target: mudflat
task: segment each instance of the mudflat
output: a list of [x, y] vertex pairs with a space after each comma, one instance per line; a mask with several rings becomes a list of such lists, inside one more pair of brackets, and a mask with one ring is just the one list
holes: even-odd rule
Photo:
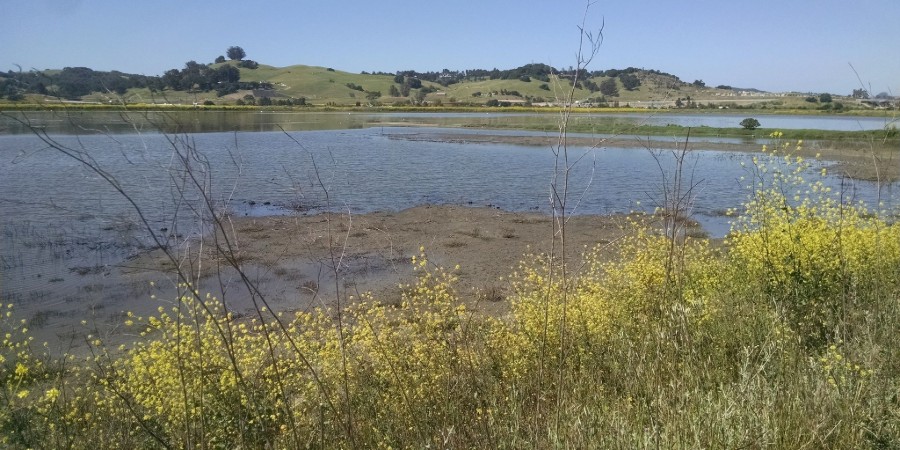
[[[177, 303], [179, 278], [175, 270], [178, 266], [201, 294], [218, 297], [236, 314], [253, 316], [256, 306], [283, 312], [336, 306], [338, 297], [344, 303], [370, 291], [378, 302], [399, 304], [403, 285], [416, 282], [411, 260], [423, 247], [431, 265], [445, 268], [459, 276], [456, 288], [461, 302], [481, 313], [501, 315], [508, 311], [509, 278], [527, 255], [560, 253], [559, 235], [554, 239], [551, 216], [537, 213], [512, 213], [489, 207], [421, 206], [397, 212], [380, 212], [358, 215], [332, 213], [306, 216], [281, 216], [225, 218], [227, 232], [170, 246], [168, 255], [159, 248], [105, 269], [76, 275], [56, 295], [61, 300], [50, 308], [31, 313], [32, 329], [39, 339], [55, 342], [57, 347], [70, 352], [83, 346], [86, 334], [105, 335], [108, 343], [126, 342], [135, 338], [123, 323], [128, 312], [144, 316], [156, 314], [159, 307], [170, 308]], [[613, 244], [631, 228], [628, 216], [572, 216], [566, 223], [566, 249], [576, 266], [583, 251], [601, 244], [605, 255], [614, 255]], [[229, 265], [229, 259], [240, 264], [242, 274]], [[215, 248], [231, 249], [223, 253]]]

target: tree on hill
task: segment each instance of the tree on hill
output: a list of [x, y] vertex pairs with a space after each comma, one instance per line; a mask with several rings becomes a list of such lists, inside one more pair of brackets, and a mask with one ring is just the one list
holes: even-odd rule
[[256, 61], [247, 59], [249, 60], [242, 60], [239, 64], [240, 67], [250, 69], [254, 69], [258, 68], [259, 64]]
[[237, 46], [232, 46], [227, 49], [226, 54], [229, 59], [234, 60], [242, 60], [246, 55], [245, 51], [241, 47]]
[[615, 78], [608, 78], [600, 83], [599, 87], [601, 93], [605, 96], [611, 97], [619, 95], [617, 86]]
[[623, 74], [618, 77], [622, 83], [625, 89], [631, 91], [635, 89], [641, 85], [639, 78], [633, 73], [626, 73], [628, 74]]
[[828, 103], [832, 102], [832, 97], [829, 93], [824, 93], [819, 96], [819, 102], [822, 103]]
[[224, 63], [226, 60], [224, 56], [220, 55], [213, 61], [217, 64]]

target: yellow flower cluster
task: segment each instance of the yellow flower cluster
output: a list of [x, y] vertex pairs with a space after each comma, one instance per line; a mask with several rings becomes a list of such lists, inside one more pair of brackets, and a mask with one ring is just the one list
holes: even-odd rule
[[807, 343], [821, 345], [831, 340], [839, 318], [851, 308], [863, 306], [860, 302], [875, 301], [854, 295], [875, 283], [890, 283], [896, 278], [900, 260], [900, 227], [872, 214], [861, 204], [849, 204], [841, 201], [839, 193], [833, 193], [823, 180], [807, 181], [804, 175], [810, 172], [811, 164], [795, 154], [801, 146], [786, 143], [777, 146], [780, 150], [770, 152], [766, 158], [754, 159], [754, 196], [746, 205], [744, 214], [734, 222], [729, 240], [732, 266], [743, 268], [745, 278], [749, 281], [764, 283], [760, 288], [775, 300], [789, 322]]
[[844, 391], [850, 391], [861, 388], [874, 373], [872, 369], [867, 369], [859, 364], [851, 361], [844, 355], [839, 347], [842, 342], [838, 341], [838, 343], [830, 345], [825, 351], [824, 355], [817, 359], [816, 364], [827, 382], [827, 384], [833, 388]]
[[690, 328], [700, 327], [720, 310], [717, 294], [719, 290], [721, 262], [709, 248], [706, 241], [687, 240], [674, 246], [672, 240], [635, 222], [632, 226], [637, 231], [618, 242], [616, 257], [604, 258], [607, 247], [599, 246], [584, 255], [582, 268], [574, 278], [550, 280], [550, 267], [547, 258], [533, 258], [541, 264], [523, 264], [514, 278], [515, 295], [512, 300], [514, 340], [516, 349], [510, 351], [524, 353], [520, 360], [538, 360], [537, 353], [546, 354], [546, 358], [554, 362], [563, 347], [569, 356], [578, 357], [586, 356], [603, 348], [613, 336], [675, 322]]

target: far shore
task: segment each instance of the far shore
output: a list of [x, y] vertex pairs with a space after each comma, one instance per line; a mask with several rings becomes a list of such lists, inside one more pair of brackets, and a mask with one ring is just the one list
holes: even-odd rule
[[[465, 143], [523, 145], [531, 146], [554, 147], [564, 145], [574, 147], [589, 147], [601, 149], [607, 147], [653, 150], [668, 150], [697, 149], [729, 152], [762, 153], [762, 145], [753, 142], [741, 143], [733, 143], [706, 141], [686, 142], [682, 136], [665, 139], [661, 136], [644, 137], [633, 135], [602, 137], [566, 136], [562, 141], [559, 134], [549, 133], [543, 136], [529, 135], [516, 135], [481, 133], [449, 133], [401, 134], [392, 134], [390, 138], [415, 141]], [[829, 170], [843, 174], [850, 178], [868, 181], [892, 182], [900, 180], [900, 153], [895, 149], [887, 148], [864, 142], [850, 142], [810, 141], [801, 145], [798, 152], [793, 144], [788, 150], [806, 158], [818, 158], [824, 161], [831, 161]]]

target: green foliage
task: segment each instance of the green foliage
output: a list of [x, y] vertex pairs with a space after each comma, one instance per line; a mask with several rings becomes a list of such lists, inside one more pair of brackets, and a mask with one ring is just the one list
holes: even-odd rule
[[829, 103], [833, 101], [833, 100], [831, 95], [827, 93], [822, 93], [824, 94], [820, 94], [818, 98], [820, 103]]
[[239, 61], [246, 57], [246, 53], [241, 47], [237, 46], [232, 46], [227, 49], [226, 53], [227, 57], [231, 60], [237, 60]]
[[618, 89], [615, 78], [610, 78], [603, 81], [599, 84], [599, 89], [601, 93], [605, 96], [610, 97], [614, 97], [619, 95]]
[[804, 178], [812, 165], [794, 153], [800, 152], [800, 144], [791, 147], [786, 143], [776, 145], [766, 160], [754, 159], [753, 175], [755, 196], [747, 205], [747, 214], [737, 221], [730, 240], [735, 264], [744, 268], [749, 280], [755, 280], [784, 314], [784, 319], [807, 345], [820, 346], [837, 339], [849, 331], [842, 322], [851, 314], [871, 310], [871, 303], [880, 299], [866, 296], [878, 286], [896, 281], [900, 264], [900, 227], [890, 224], [868, 211], [864, 205], [845, 203], [821, 181], [809, 182]]
[[256, 61], [250, 60], [241, 60], [239, 64], [240, 67], [252, 70], [256, 69], [260, 66], [259, 65]]
[[748, 130], [752, 130], [760, 127], [761, 125], [757, 119], [753, 118], [745, 118], [738, 124], [743, 128]]
[[632, 91], [637, 88], [641, 85], [640, 79], [636, 75], [632, 73], [633, 74], [623, 74], [619, 76], [620, 81], [622, 82], [623, 86], [626, 90]]

